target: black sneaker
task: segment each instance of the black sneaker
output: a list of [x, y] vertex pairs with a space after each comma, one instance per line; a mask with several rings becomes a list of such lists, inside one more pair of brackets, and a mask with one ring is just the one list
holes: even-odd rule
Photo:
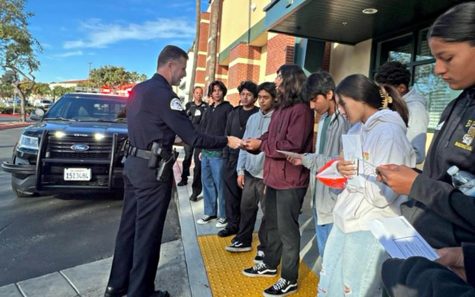
[[265, 253], [264, 255], [264, 251], [260, 250], [258, 250], [256, 255], [254, 259], [254, 263], [262, 263], [264, 259]]
[[264, 291], [263, 295], [267, 297], [282, 296], [286, 296], [297, 292], [298, 286], [297, 282], [292, 283], [283, 278], [280, 278], [275, 284], [265, 290]]
[[257, 263], [256, 265], [250, 268], [245, 269], [241, 272], [246, 276], [251, 277], [272, 277], [276, 275], [277, 271], [277, 269], [273, 269], [269, 268], [264, 264], [266, 263]]
[[189, 200], [193, 202], [199, 201], [198, 200], [198, 195], [194, 193], [189, 197]]
[[176, 185], [179, 186], [183, 186], [187, 185], [187, 179], [183, 179]]
[[221, 230], [216, 234], [220, 237], [226, 237], [237, 234], [237, 230], [235, 229], [229, 228], [225, 228]]
[[251, 251], [252, 249], [251, 245], [245, 245], [244, 243], [237, 241], [235, 241], [225, 248], [225, 249], [230, 252], [244, 252]]

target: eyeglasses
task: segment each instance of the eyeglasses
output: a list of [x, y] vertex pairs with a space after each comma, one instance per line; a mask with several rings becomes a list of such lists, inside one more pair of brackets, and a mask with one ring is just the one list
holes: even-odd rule
[[277, 73], [277, 78], [283, 79], [282, 78], [282, 74], [281, 73]]

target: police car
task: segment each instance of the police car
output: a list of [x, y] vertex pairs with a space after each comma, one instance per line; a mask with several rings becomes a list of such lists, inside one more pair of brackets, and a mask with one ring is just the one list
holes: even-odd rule
[[122, 197], [123, 183], [122, 179], [124, 148], [127, 137], [127, 128], [125, 116], [125, 109], [127, 97], [99, 94], [69, 93], [60, 98], [46, 113], [39, 108], [29, 117], [38, 122], [23, 130], [19, 140], [14, 148], [11, 162], [4, 162], [1, 166], [3, 170], [12, 174], [12, 188], [18, 197], [26, 197], [44, 193], [99, 192], [105, 192]]

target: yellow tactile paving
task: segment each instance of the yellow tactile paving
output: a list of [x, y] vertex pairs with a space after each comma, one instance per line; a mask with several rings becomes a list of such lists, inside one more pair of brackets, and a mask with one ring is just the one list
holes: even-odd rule
[[[256, 246], [257, 238], [255, 238], [252, 251], [244, 253], [229, 253], [224, 248], [229, 244], [232, 237], [221, 238], [216, 235], [207, 235], [205, 236], [199, 236], [198, 240], [211, 288], [212, 293], [214, 297], [242, 297], [246, 296], [250, 297], [261, 296], [264, 289], [270, 286], [278, 280], [279, 275], [273, 278], [252, 278], [244, 276], [241, 272], [243, 269], [254, 265], [253, 259], [256, 253]], [[317, 280], [317, 276], [301, 261], [299, 272], [299, 288], [297, 293], [290, 296], [312, 297], [316, 296]]]

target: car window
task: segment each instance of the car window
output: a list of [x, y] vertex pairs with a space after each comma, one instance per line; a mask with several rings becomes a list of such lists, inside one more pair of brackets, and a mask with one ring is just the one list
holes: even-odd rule
[[62, 118], [71, 120], [82, 121], [125, 121], [125, 100], [122, 100], [113, 98], [79, 98], [63, 97], [54, 105], [52, 107], [46, 115], [46, 118]]

